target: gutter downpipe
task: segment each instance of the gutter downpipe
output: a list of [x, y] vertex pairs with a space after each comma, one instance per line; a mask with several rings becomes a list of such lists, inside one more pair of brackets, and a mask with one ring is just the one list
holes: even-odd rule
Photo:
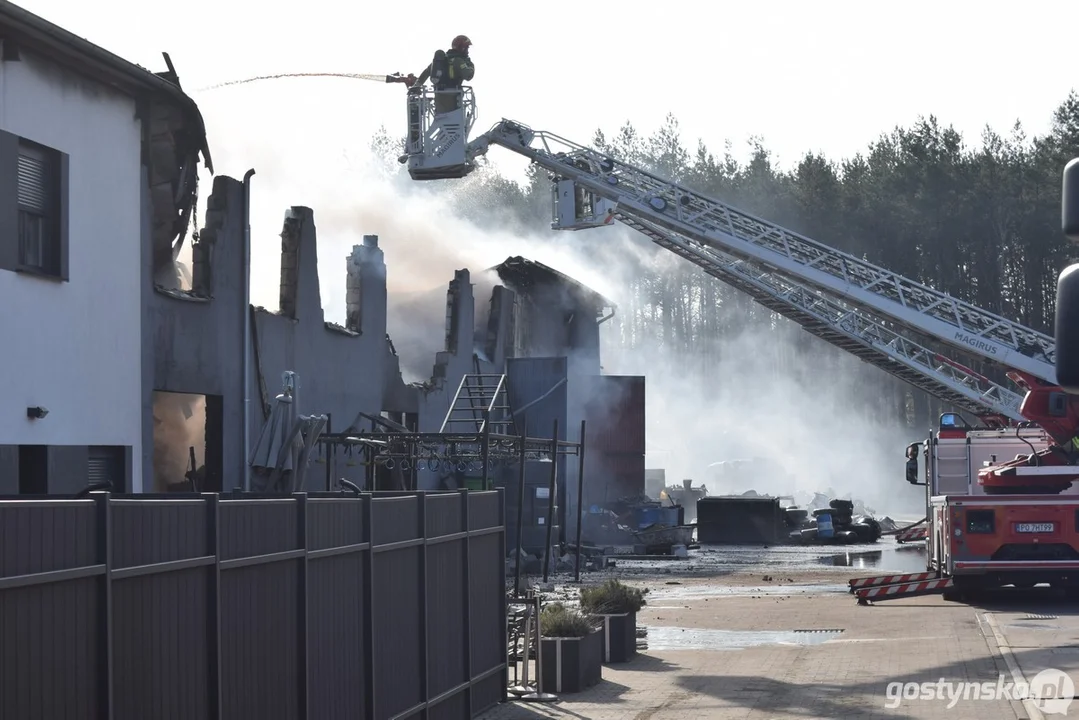
[[250, 431], [251, 367], [252, 336], [251, 319], [251, 233], [250, 210], [250, 178], [256, 173], [253, 168], [246, 172], [243, 179], [244, 199], [244, 247], [243, 251], [244, 281], [243, 367], [243, 490], [249, 493], [251, 486], [251, 467], [250, 463], [251, 443]]

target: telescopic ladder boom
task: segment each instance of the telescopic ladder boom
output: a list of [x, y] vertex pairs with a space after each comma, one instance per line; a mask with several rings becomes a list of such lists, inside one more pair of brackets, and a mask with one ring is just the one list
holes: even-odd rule
[[536, 131], [520, 123], [504, 119], [468, 145], [468, 163], [495, 144], [527, 157], [562, 179], [572, 180], [576, 185], [617, 208], [618, 215], [675, 233], [689, 242], [750, 262], [766, 271], [842, 299], [844, 303], [890, 318], [901, 328], [928, 336], [962, 351], [975, 354], [1005, 369], [1016, 369], [1055, 385], [1053, 338], [856, 257], [800, 235], [625, 162], [547, 132]]
[[705, 270], [709, 274], [749, 294], [762, 305], [799, 323], [807, 331], [960, 409], [982, 417], [993, 415], [1021, 421], [1022, 396], [918, 343], [914, 338], [923, 335], [1052, 382], [1052, 339], [912, 281], [750, 215], [643, 170], [557, 136], [505, 119], [469, 143], [466, 138], [476, 118], [475, 100], [470, 88], [462, 89], [455, 109], [437, 109], [434, 94], [418, 89], [408, 95], [409, 134], [406, 154], [401, 157], [414, 180], [466, 177], [475, 167], [475, 159], [494, 143], [526, 157], [554, 174], [555, 229], [581, 229], [609, 225], [617, 220]]
[[616, 212], [615, 219], [647, 236], [655, 243], [700, 267], [709, 275], [745, 293], [763, 306], [798, 323], [806, 331], [859, 358], [958, 408], [979, 417], [991, 414], [1017, 421], [1024, 420], [1019, 411], [1022, 396], [920, 345], [889, 327], [889, 323], [864, 309], [847, 307], [839, 300], [811, 290], [792, 280], [771, 272], [719, 250], [705, 247], [655, 224]]

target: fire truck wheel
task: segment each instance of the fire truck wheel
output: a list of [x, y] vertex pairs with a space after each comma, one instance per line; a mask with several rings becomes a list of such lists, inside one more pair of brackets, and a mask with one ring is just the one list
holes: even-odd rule
[[966, 602], [967, 595], [963, 590], [953, 589], [942, 593], [942, 599], [947, 602], [953, 602], [962, 603]]
[[1053, 583], [1051, 587], [1055, 590], [1060, 590], [1063, 594], [1065, 599], [1072, 600], [1079, 599], [1079, 584], [1069, 583]]

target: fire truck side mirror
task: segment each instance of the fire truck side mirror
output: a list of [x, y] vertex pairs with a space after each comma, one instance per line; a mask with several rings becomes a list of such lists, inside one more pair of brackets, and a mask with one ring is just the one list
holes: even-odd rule
[[1057, 383], [1068, 394], [1079, 394], [1079, 264], [1073, 264], [1064, 270], [1058, 277], [1055, 314], [1055, 359]]
[[907, 447], [906, 454], [907, 458], [906, 465], [906, 481], [911, 484], [919, 484], [919, 473], [918, 456], [920, 448], [920, 443], [913, 443]]
[[[1055, 316], [1055, 360], [1058, 385], [1070, 394], [1079, 394], [1079, 265], [1071, 265], [1063, 270], [1058, 277]], [[1074, 158], [1066, 165], [1063, 173], [1061, 207], [1062, 232], [1071, 243], [1079, 245], [1079, 158]]]
[[1063, 174], [1061, 212], [1062, 210], [1062, 231], [1066, 238], [1073, 243], [1079, 244], [1079, 158], [1074, 158], [1066, 164]]
[[906, 481], [911, 484], [918, 484], [918, 480], [919, 470], [917, 458], [913, 457], [908, 459], [906, 463]]

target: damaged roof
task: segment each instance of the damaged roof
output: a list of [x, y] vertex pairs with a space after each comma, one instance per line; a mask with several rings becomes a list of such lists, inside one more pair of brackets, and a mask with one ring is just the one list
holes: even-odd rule
[[167, 72], [155, 73], [128, 61], [6, 0], [0, 0], [0, 40], [5, 40], [5, 54], [22, 47], [36, 52], [67, 68], [137, 97], [148, 95], [164, 96], [182, 109], [197, 124], [202, 154], [207, 168], [212, 174], [213, 168], [206, 138], [204, 121], [195, 102], [181, 89], [177, 75], [167, 54], [163, 53], [168, 68]]
[[615, 303], [578, 281], [544, 264], [519, 256], [515, 256], [488, 270], [496, 272], [501, 280], [509, 285], [524, 289], [540, 285], [556, 285], [567, 288], [583, 300], [602, 308], [617, 309]]

